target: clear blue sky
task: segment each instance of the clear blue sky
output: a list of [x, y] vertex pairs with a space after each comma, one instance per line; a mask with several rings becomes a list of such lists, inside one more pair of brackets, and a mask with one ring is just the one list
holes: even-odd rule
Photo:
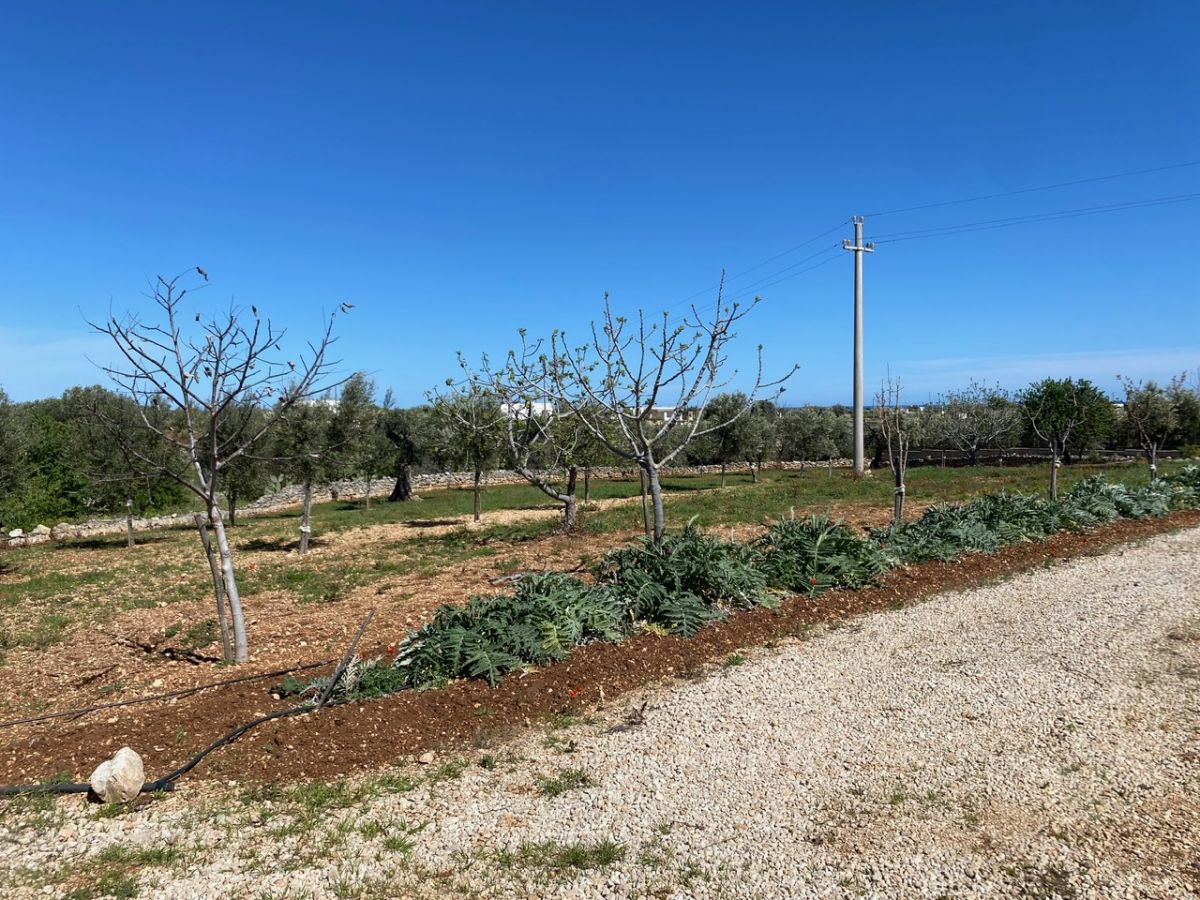
[[[722, 265], [735, 274], [856, 214], [1200, 160], [1200, 7], [1193, 2], [777, 3], [8, 3], [0, 37], [0, 385], [21, 400], [100, 380], [91, 362], [109, 355], [83, 319], [141, 305], [146, 276], [204, 265], [213, 279], [206, 303], [254, 303], [298, 337], [312, 334], [339, 300], [357, 304], [341, 325], [340, 357], [411, 403], [454, 370], [454, 352], [503, 351], [518, 326], [581, 332], [609, 290], [618, 309], [662, 309], [714, 283]], [[1200, 362], [1200, 203], [1192, 202], [884, 245], [866, 262], [868, 387], [890, 366], [915, 400], [976, 375], [1018, 386], [1046, 374], [1088, 375], [1111, 388], [1115, 374], [1162, 377]], [[760, 340], [771, 368], [802, 364], [786, 396], [791, 403], [849, 401], [851, 255], [838, 250], [829, 264], [763, 289], [764, 304], [741, 329], [743, 367]], [[975, 203], [868, 218], [869, 235], [1200, 191], [1200, 165]], [[836, 242], [848, 227], [731, 282], [735, 290]]]

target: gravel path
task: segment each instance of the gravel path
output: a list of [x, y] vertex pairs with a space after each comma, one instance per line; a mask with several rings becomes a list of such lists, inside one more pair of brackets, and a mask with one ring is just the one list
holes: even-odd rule
[[624, 702], [583, 723], [557, 723], [523, 738], [335, 790], [320, 787], [245, 795], [245, 786], [188, 789], [137, 812], [105, 818], [75, 799], [6, 810], [0, 823], [0, 875], [6, 896], [45, 896], [138, 883], [146, 896], [189, 898], [227, 896], [896, 897], [1198, 897], [1200, 884], [1200, 529], [1192, 529], [866, 619], [824, 634], [735, 657], [711, 676], [652, 692], [641, 723]]

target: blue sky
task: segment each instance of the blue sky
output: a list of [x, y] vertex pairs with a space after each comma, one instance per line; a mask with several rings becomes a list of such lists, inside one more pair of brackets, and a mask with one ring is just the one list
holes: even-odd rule
[[[502, 352], [518, 327], [581, 333], [609, 291], [618, 310], [661, 310], [715, 283], [723, 265], [734, 275], [858, 214], [1200, 160], [1200, 9], [1195, 3], [1092, 2], [776, 4], [516, 3], [7, 4], [0, 37], [0, 384], [17, 400], [56, 394], [71, 384], [95, 382], [108, 350], [83, 319], [143, 306], [145, 277], [203, 265], [212, 277], [205, 304], [254, 303], [298, 338], [313, 334], [339, 300], [357, 305], [339, 327], [345, 369], [365, 369], [407, 403], [454, 371], [454, 353]], [[1089, 376], [1111, 388], [1116, 374], [1159, 378], [1200, 365], [1200, 202], [1188, 202], [881, 245], [866, 262], [867, 385], [891, 368], [915, 400], [978, 376], [1018, 386], [1045, 374]], [[786, 396], [791, 403], [849, 401], [851, 257], [840, 250], [785, 268], [849, 235], [848, 226], [730, 282], [731, 289], [821, 266], [762, 288], [764, 302], [743, 325], [733, 361], [745, 368], [761, 341], [771, 370], [801, 364]], [[984, 201], [867, 218], [868, 235], [1200, 192], [1200, 165]]]

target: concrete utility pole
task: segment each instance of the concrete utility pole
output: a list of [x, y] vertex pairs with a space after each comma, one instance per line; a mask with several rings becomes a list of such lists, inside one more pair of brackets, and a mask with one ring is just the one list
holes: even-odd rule
[[854, 325], [853, 400], [853, 431], [854, 447], [853, 470], [856, 475], [864, 474], [864, 417], [863, 394], [863, 298], [862, 289], [863, 267], [863, 253], [875, 251], [872, 243], [864, 244], [862, 238], [864, 220], [863, 216], [854, 216], [851, 221], [854, 227], [854, 241], [843, 240], [843, 249], [854, 252]]

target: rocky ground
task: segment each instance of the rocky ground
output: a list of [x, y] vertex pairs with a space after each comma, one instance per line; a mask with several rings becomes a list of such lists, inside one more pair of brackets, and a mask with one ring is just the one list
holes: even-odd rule
[[601, 706], [591, 718], [554, 720], [517, 741], [446, 755], [358, 780], [297, 786], [197, 783], [132, 811], [89, 808], [80, 798], [19, 800], [4, 807], [0, 824], [0, 884], [6, 896], [305, 897], [559, 896], [564, 897], [1200, 897], [1200, 529], [1193, 528], [853, 622], [836, 629], [732, 656], [709, 676]]

